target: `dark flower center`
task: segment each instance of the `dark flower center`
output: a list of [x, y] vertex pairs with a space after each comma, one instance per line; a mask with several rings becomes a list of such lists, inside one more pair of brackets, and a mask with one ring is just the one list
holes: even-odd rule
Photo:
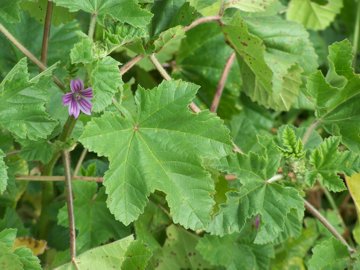
[[79, 101], [82, 97], [80, 93], [74, 93], [74, 96], [77, 101]]

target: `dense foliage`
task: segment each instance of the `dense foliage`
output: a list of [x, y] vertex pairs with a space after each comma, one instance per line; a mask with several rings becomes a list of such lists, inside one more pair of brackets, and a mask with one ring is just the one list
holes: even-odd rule
[[41, 0], [0, 0], [0, 260], [0, 270], [71, 269], [320, 269], [360, 269], [360, 226], [358, 222], [360, 199], [360, 69], [359, 62], [360, 0]]

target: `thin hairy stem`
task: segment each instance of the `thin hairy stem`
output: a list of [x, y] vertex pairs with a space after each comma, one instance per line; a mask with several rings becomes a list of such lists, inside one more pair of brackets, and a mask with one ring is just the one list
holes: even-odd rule
[[185, 32], [190, 30], [199, 25], [202, 24], [210, 22], [215, 22], [213, 21], [219, 22], [221, 18], [221, 16], [218, 15], [214, 16], [210, 16], [204, 17], [197, 19], [191, 23], [191, 24], [183, 28]]
[[137, 63], [141, 60], [142, 60], [144, 56], [142, 55], [137, 55], [137, 56], [133, 58], [128, 62], [121, 67], [120, 70], [120, 75], [124, 75], [127, 72]]
[[[4, 36], [28, 58], [43, 71], [47, 68], [43, 63], [39, 60], [25, 47], [1, 24], [0, 25], [0, 32], [4, 34]], [[56, 76], [52, 76], [54, 82], [64, 93], [66, 88], [65, 86]]]
[[235, 52], [233, 52], [227, 60], [225, 65], [220, 79], [217, 86], [216, 92], [211, 105], [210, 110], [212, 112], [216, 112], [220, 102], [222, 95], [226, 82], [228, 76], [236, 56]]
[[343, 237], [333, 226], [314, 206], [306, 200], [304, 199], [305, 208], [315, 217], [325, 226], [327, 230], [332, 233], [334, 237], [335, 237], [345, 245], [350, 253], [354, 253], [355, 251], [346, 241]]
[[[156, 57], [155, 54], [151, 54], [150, 57], [150, 59], [159, 72], [165, 80], [169, 80], [173, 79], [171, 77], [163, 67]], [[193, 101], [189, 106], [192, 111], [196, 113], [199, 113], [201, 110]]]
[[95, 30], [97, 17], [97, 13], [93, 13], [91, 16], [88, 32], [88, 37], [91, 39], [93, 39], [94, 34]]
[[317, 120], [315, 121], [309, 126], [305, 132], [305, 133], [302, 139], [303, 144], [305, 145], [309, 139], [312, 133], [314, 132], [321, 122], [320, 120]]
[[51, 26], [52, 15], [53, 7], [53, 3], [52, 1], [48, 1], [47, 4], [47, 8], [45, 17], [45, 21], [44, 26], [42, 43], [41, 56], [41, 61], [46, 67], [47, 63], [48, 45], [48, 44]]
[[357, 3], [357, 9], [355, 25], [354, 30], [353, 48], [353, 56], [354, 54], [353, 63], [353, 67], [356, 68], [357, 56], [357, 52], [359, 44], [360, 28], [360, 0], [358, 0]]
[[81, 154], [74, 170], [73, 175], [73, 176], [77, 176], [81, 168], [83, 162], [86, 156], [87, 152], [88, 152], [86, 148], [84, 148]]
[[74, 261], [76, 256], [76, 234], [75, 225], [74, 208], [73, 201], [72, 184], [72, 180], [70, 162], [70, 156], [68, 151], [64, 150], [62, 153], [63, 158], [63, 162], [65, 173], [65, 183], [66, 191], [65, 189], [66, 196], [68, 215], [69, 226], [70, 246], [70, 252], [71, 260]]

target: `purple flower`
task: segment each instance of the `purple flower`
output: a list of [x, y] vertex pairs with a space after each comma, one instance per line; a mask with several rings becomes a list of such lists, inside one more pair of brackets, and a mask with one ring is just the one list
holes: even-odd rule
[[71, 92], [66, 94], [62, 96], [64, 106], [69, 106], [69, 115], [73, 115], [75, 117], [73, 118], [78, 118], [79, 114], [80, 114], [80, 110], [84, 113], [88, 115], [92, 114], [91, 113], [92, 105], [91, 101], [90, 101], [93, 96], [93, 92], [91, 87], [84, 89], [84, 85], [82, 80], [80, 79], [74, 79], [76, 80], [71, 80], [70, 85]]

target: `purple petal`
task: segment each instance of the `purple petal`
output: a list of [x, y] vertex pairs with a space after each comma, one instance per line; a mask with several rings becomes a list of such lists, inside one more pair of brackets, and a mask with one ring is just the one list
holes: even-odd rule
[[93, 91], [91, 87], [88, 88], [80, 91], [80, 92], [82, 96], [88, 98], [92, 98], [93, 96]]
[[78, 92], [84, 89], [84, 85], [82, 80], [80, 79], [74, 79], [76, 80], [71, 80], [70, 84], [70, 88], [72, 92]]
[[62, 97], [63, 105], [69, 105], [69, 104], [71, 101], [73, 97], [73, 94], [71, 93], [66, 93], [68, 94], [64, 94]]
[[75, 99], [72, 99], [70, 104], [69, 107], [69, 115], [73, 115], [75, 117], [73, 118], [78, 118], [78, 117], [80, 113], [80, 109], [78, 104]]
[[79, 100], [78, 104], [80, 108], [81, 111], [86, 114], [89, 115], [91, 114], [91, 111], [92, 105], [90, 101], [84, 98], [83, 98]]

